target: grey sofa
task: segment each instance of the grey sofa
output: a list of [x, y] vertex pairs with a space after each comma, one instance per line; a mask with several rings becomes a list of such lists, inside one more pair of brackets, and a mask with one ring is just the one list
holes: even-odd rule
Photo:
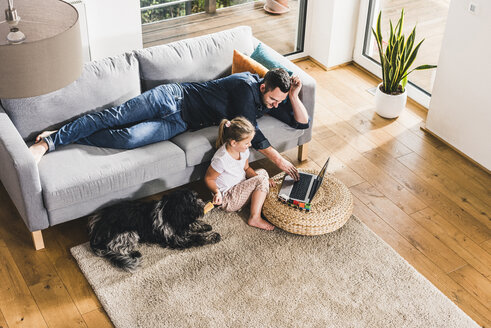
[[[140, 50], [86, 64], [80, 78], [65, 88], [42, 96], [18, 99], [1, 99], [0, 116], [0, 177], [3, 184], [33, 237], [36, 249], [44, 247], [41, 230], [57, 224], [90, 214], [100, 208], [123, 199], [138, 199], [202, 178], [214, 152], [213, 144], [217, 134], [217, 127], [210, 127], [196, 131], [188, 131], [170, 140], [131, 150], [108, 149], [74, 144], [45, 155], [38, 166], [27, 148], [39, 132], [48, 129], [55, 129], [83, 114], [120, 104], [157, 85], [170, 82], [205, 81], [228, 75], [231, 70], [233, 48], [249, 56], [258, 44], [249, 27], [243, 26], [229, 30], [159, 46]], [[307, 143], [311, 138], [311, 127], [306, 130], [295, 130], [268, 115], [258, 120], [259, 126], [274, 147], [281, 152]], [[315, 80], [284, 57], [282, 64], [299, 76], [304, 84], [300, 96], [313, 120], [315, 89]], [[251, 162], [263, 156], [258, 152], [252, 151]]]

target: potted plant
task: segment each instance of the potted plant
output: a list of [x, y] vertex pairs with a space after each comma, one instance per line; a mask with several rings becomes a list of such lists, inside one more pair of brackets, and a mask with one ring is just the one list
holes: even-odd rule
[[281, 14], [286, 13], [290, 11], [290, 9], [288, 5], [288, 0], [266, 0], [264, 7], [264, 10], [272, 14]]
[[400, 18], [394, 29], [390, 20], [390, 33], [388, 41], [384, 52], [381, 28], [381, 12], [379, 13], [375, 31], [372, 27], [372, 31], [377, 43], [380, 59], [382, 71], [382, 82], [378, 85], [375, 95], [376, 113], [385, 118], [393, 118], [398, 117], [401, 112], [405, 107], [407, 100], [407, 92], [406, 87], [408, 80], [407, 78], [410, 73], [416, 70], [423, 70], [436, 68], [436, 65], [422, 65], [410, 70], [409, 70], [415, 59], [419, 49], [424, 40], [422, 40], [413, 48], [415, 43], [416, 25], [407, 39], [407, 41], [402, 33], [404, 17], [404, 9], [402, 9]]

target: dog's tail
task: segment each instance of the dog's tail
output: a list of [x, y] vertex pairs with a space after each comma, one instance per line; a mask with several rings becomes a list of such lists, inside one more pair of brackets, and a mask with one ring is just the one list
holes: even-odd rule
[[120, 268], [126, 271], [133, 272], [140, 266], [141, 262], [141, 253], [137, 251], [134, 251], [129, 254], [114, 253], [114, 251], [107, 249], [95, 248], [91, 248], [97, 256], [104, 257], [108, 259], [111, 263]]
[[137, 250], [129, 255], [118, 254], [114, 253], [109, 253], [104, 256], [109, 259], [114, 265], [124, 270], [129, 272], [133, 272], [140, 266], [141, 262], [141, 255]]
[[118, 234], [115, 236], [108, 242], [101, 240], [96, 244], [91, 236], [90, 246], [96, 255], [107, 258], [116, 266], [124, 270], [132, 272], [138, 268], [141, 262], [141, 253], [136, 250], [139, 239], [139, 235], [135, 231], [131, 231]]

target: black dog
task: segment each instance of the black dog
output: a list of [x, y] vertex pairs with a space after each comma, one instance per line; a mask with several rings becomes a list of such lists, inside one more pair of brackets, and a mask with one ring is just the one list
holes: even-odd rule
[[197, 198], [197, 193], [187, 190], [180, 190], [164, 196], [158, 201], [143, 202], [139, 201], [128, 201], [102, 209], [100, 212], [90, 217], [88, 223], [88, 230], [90, 241], [90, 246], [96, 255], [106, 257], [115, 265], [127, 271], [133, 271], [140, 265], [141, 253], [136, 250], [138, 242], [159, 244], [163, 247], [177, 248], [181, 249], [215, 243], [220, 240], [220, 235], [214, 232], [205, 233], [213, 228], [197, 219], [203, 216], [204, 202]]

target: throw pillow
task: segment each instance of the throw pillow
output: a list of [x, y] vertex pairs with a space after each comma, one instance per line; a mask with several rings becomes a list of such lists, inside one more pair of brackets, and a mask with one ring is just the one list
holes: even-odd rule
[[233, 54], [232, 73], [250, 72], [254, 74], [258, 74], [262, 78], [267, 73], [268, 69], [253, 59], [247, 56], [236, 50], [234, 50]]
[[280, 63], [284, 57], [279, 54], [274, 52], [262, 45], [260, 42], [250, 57], [263, 65], [268, 69], [278, 68], [282, 68], [286, 70], [290, 76], [294, 73], [293, 72]]

